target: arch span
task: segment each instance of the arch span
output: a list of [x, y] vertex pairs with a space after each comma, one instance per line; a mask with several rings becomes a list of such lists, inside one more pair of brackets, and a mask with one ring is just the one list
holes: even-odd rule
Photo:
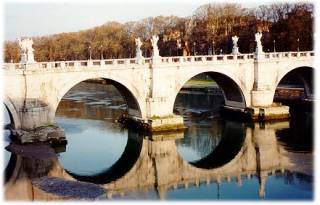
[[[70, 81], [64, 85], [63, 86], [59, 92], [58, 96], [53, 104], [53, 115], [55, 115], [57, 109], [59, 104], [62, 99], [67, 93], [69, 90], [80, 83], [91, 79], [100, 78], [104, 79], [107, 83], [113, 85], [117, 89], [124, 99], [127, 105], [127, 110], [130, 116], [139, 117], [137, 118], [142, 118], [146, 115], [145, 114], [144, 106], [142, 106], [142, 99], [143, 99], [140, 95], [138, 89], [137, 89], [133, 86], [130, 84], [112, 77], [100, 76], [88, 76], [80, 78], [74, 79]], [[53, 118], [56, 116], [52, 116]]]
[[276, 85], [274, 89], [274, 95], [272, 96], [275, 96], [275, 92], [278, 86], [282, 84], [289, 84], [301, 86], [304, 88], [305, 95], [308, 97], [314, 94], [314, 68], [307, 66], [301, 66], [303, 67], [298, 67], [290, 69], [287, 71], [280, 74], [277, 80]]
[[231, 77], [228, 75], [222, 73], [211, 71], [207, 71], [209, 72], [202, 72], [194, 74], [191, 76], [189, 76], [181, 82], [181, 84], [177, 89], [173, 100], [173, 104], [172, 111], [174, 108], [174, 104], [176, 99], [179, 92], [186, 83], [193, 78], [197, 76], [202, 75], [204, 74], [208, 76], [217, 83], [217, 84], [221, 89], [223, 93], [225, 104], [225, 105], [240, 108], [246, 108], [247, 106], [247, 101], [242, 88], [241, 84], [234, 79], [236, 78]]

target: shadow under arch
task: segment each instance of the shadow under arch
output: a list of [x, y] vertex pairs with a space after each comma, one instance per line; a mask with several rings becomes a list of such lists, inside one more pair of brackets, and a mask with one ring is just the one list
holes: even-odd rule
[[216, 148], [209, 154], [203, 158], [197, 161], [189, 162], [192, 166], [199, 168], [208, 169], [212, 169], [220, 167], [228, 163], [235, 158], [238, 153], [240, 152], [245, 140], [246, 136], [246, 128], [244, 123], [237, 122], [233, 121], [225, 121], [223, 127], [223, 135], [221, 140]]
[[128, 113], [130, 113], [130, 110], [136, 110], [137, 112], [131, 114], [134, 114], [141, 118], [142, 116], [141, 110], [139, 104], [137, 100], [134, 96], [125, 86], [120, 83], [113, 80], [105, 79], [107, 82], [107, 83], [111, 84], [116, 87], [116, 88], [120, 93], [123, 97], [128, 107]]
[[185, 84], [191, 79], [201, 75], [205, 75], [209, 76], [212, 80], [214, 80], [222, 91], [223, 92], [224, 100], [225, 105], [236, 106], [234, 107], [245, 108], [246, 106], [246, 102], [245, 97], [241, 89], [237, 83], [231, 78], [224, 74], [218, 72], [208, 71], [210, 72], [205, 72], [199, 73], [193, 76], [186, 81], [184, 83], [175, 96], [174, 103], [175, 104], [179, 93]]
[[[134, 94], [130, 91], [131, 90], [121, 83], [111, 79], [102, 77], [99, 79], [103, 79], [105, 83], [109, 85], [113, 85], [119, 92], [120, 94], [123, 98], [127, 106], [127, 112], [129, 115], [141, 118], [142, 117], [142, 113], [141, 108], [136, 97], [135, 98]], [[55, 113], [56, 113], [60, 103], [64, 96], [73, 88], [79, 84], [86, 81], [95, 78], [87, 78], [80, 81], [78, 81], [70, 87], [68, 87], [63, 96], [59, 99], [57, 104], [56, 105], [54, 114]]]
[[139, 159], [142, 148], [143, 143], [143, 138], [137, 133], [130, 131], [128, 131], [128, 138], [126, 146], [124, 151], [119, 159], [109, 168], [104, 170], [99, 173], [93, 175], [87, 176], [83, 175], [79, 175], [65, 169], [65, 170], [69, 175], [78, 180], [81, 181], [89, 182], [97, 184], [106, 184], [112, 181], [114, 181], [122, 177], [129, 171], [130, 171], [137, 161]]
[[275, 97], [275, 93], [278, 86], [279, 88], [279, 85], [289, 85], [291, 84], [298, 85], [304, 88], [305, 95], [308, 96], [312, 95], [314, 92], [314, 68], [307, 66], [301, 66], [303, 67], [299, 67], [295, 68], [284, 74], [283, 75], [278, 82], [278, 83], [275, 88], [274, 95], [274, 99]]

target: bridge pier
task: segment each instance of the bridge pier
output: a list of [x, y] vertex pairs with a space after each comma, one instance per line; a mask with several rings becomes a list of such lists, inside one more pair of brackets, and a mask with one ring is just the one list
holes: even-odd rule
[[64, 130], [57, 126], [54, 122], [54, 116], [51, 111], [49, 106], [44, 102], [38, 99], [32, 98], [28, 98], [17, 102], [15, 109], [12, 105], [8, 110], [10, 114], [15, 116], [12, 120], [10, 128], [12, 134], [12, 138], [18, 141], [22, 144], [26, 143], [41, 142], [48, 142], [51, 144], [59, 145], [61, 144], [63, 145], [67, 143], [65, 136]]
[[143, 120], [135, 117], [124, 115], [121, 116], [117, 121], [122, 124], [126, 127], [143, 131], [148, 133], [153, 132], [174, 131], [179, 131], [185, 129], [183, 118], [182, 116], [171, 114], [172, 115], [162, 116], [155, 116]]
[[289, 107], [278, 104], [273, 104], [273, 105], [262, 107], [257, 107], [253, 106], [245, 108], [240, 108], [228, 106], [223, 106], [222, 111], [221, 111], [223, 116], [229, 118], [247, 121], [251, 121], [255, 122], [262, 121], [275, 121], [286, 120], [290, 118]]
[[146, 117], [143, 119], [139, 118], [129, 114], [128, 116], [122, 116], [118, 121], [128, 127], [135, 129], [142, 130], [148, 132], [176, 131], [185, 129], [183, 117], [178, 115], [173, 114], [172, 109], [167, 97], [156, 97], [152, 98], [146, 98], [146, 112], [147, 110]]
[[48, 123], [51, 121], [50, 118], [50, 111], [49, 106], [39, 100], [33, 99], [26, 99], [23, 106], [19, 109], [19, 116], [21, 123], [21, 127], [19, 127], [23, 130], [33, 130], [39, 127], [45, 126], [53, 123]]
[[274, 92], [265, 88], [264, 89], [258, 90], [252, 90], [251, 93], [251, 105], [252, 106], [247, 109], [250, 110], [251, 115], [251, 119], [254, 121], [266, 121], [281, 120], [285, 120], [289, 119], [290, 115], [289, 112], [289, 108], [290, 107], [279, 104], [273, 103], [274, 93]]
[[286, 120], [290, 118], [289, 108], [288, 106], [280, 105], [272, 105], [268, 107], [253, 107], [249, 108], [249, 109], [251, 113], [251, 117], [252, 121], [256, 122], [257, 121], [269, 121]]
[[159, 117], [157, 116], [150, 119], [148, 119], [148, 123], [150, 126], [151, 131], [154, 132], [168, 131], [181, 130], [185, 128], [183, 118], [182, 116], [172, 114], [172, 115], [161, 117]]

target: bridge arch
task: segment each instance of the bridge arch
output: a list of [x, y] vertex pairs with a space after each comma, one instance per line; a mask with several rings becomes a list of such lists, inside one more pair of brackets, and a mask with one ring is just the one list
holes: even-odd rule
[[290, 79], [294, 80], [302, 85], [304, 89], [306, 95], [309, 96], [313, 94], [314, 92], [314, 84], [313, 86], [314, 80], [314, 68], [310, 66], [304, 66], [294, 67], [295, 66], [282, 70], [281, 70], [276, 80], [275, 87], [273, 91], [274, 95], [272, 96], [275, 96], [275, 92], [278, 86], [282, 83], [286, 81], [290, 81]]
[[179, 82], [174, 91], [172, 102], [172, 111], [174, 108], [174, 104], [178, 94], [184, 85], [191, 79], [201, 74], [205, 74], [210, 77], [210, 78], [216, 82], [222, 91], [224, 97], [225, 105], [240, 108], [246, 108], [249, 104], [250, 106], [250, 98], [246, 95], [245, 91], [245, 87], [238, 78], [236, 78], [233, 74], [229, 73], [224, 73], [217, 71], [207, 70], [209, 71], [202, 71], [197, 70], [196, 72], [190, 72], [189, 74], [185, 75], [183, 79]]
[[143, 104], [143, 97], [135, 86], [131, 84], [129, 80], [127, 81], [118, 76], [91, 74], [86, 75], [82, 75], [73, 77], [70, 79], [63, 81], [64, 83], [58, 91], [57, 96], [52, 105], [53, 113], [52, 119], [54, 119], [56, 111], [60, 102], [67, 92], [72, 88], [78, 84], [84, 81], [92, 79], [101, 78], [105, 80], [109, 84], [113, 85], [117, 89], [124, 99], [128, 107], [128, 111], [129, 115], [136, 117], [142, 118], [145, 116], [145, 112]]
[[4, 96], [3, 101], [4, 106], [7, 110], [9, 114], [12, 128], [17, 129], [18, 129], [22, 126], [21, 125], [20, 119], [18, 111], [15, 107], [10, 98], [6, 96]]

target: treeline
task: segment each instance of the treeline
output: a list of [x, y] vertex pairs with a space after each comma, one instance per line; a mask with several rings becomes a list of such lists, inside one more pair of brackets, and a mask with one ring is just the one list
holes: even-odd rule
[[[195, 10], [192, 16], [184, 18], [173, 16], [161, 16], [148, 18], [135, 22], [128, 22], [123, 24], [115, 22], [109, 22], [101, 26], [90, 29], [77, 32], [64, 33], [53, 35], [33, 38], [36, 61], [78, 60], [83, 59], [88, 59], [91, 53], [92, 59], [127, 58], [135, 56], [135, 38], [140, 37], [143, 42], [142, 50], [145, 57], [152, 56], [152, 49], [150, 39], [153, 34], [159, 35], [159, 40], [158, 45], [161, 56], [186, 55], [201, 55], [227, 53], [231, 53], [232, 47], [232, 42], [231, 37], [235, 35], [239, 37], [238, 45], [240, 53], [246, 53], [253, 52], [255, 48], [254, 34], [259, 31], [263, 33], [262, 43], [266, 52], [276, 50], [276, 51], [313, 50], [313, 33], [314, 8], [312, 4], [306, 3], [294, 3], [296, 4], [283, 3], [267, 5], [263, 5], [253, 9], [243, 8], [240, 4], [228, 3], [226, 4], [210, 4], [204, 5]], [[4, 47], [4, 58], [5, 62], [19, 62], [20, 56], [17, 42], [6, 41]]]

